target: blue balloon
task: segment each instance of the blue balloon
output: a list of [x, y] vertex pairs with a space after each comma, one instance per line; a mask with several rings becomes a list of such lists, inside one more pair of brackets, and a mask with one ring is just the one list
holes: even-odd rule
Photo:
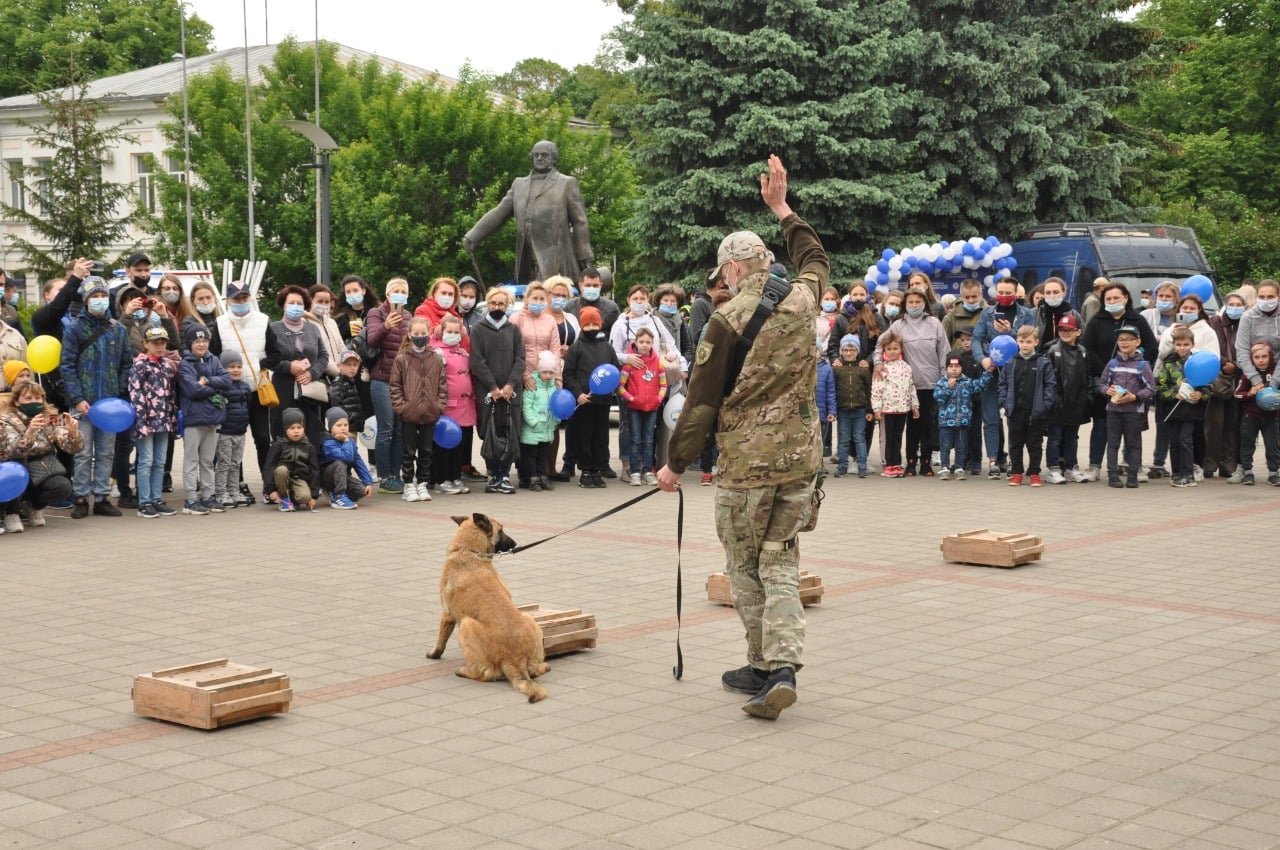
[[453, 419], [447, 416], [442, 416], [435, 425], [433, 437], [435, 444], [445, 449], [452, 449], [458, 446], [462, 440], [462, 430], [458, 423]]
[[881, 272], [876, 275], [875, 281], [876, 280], [877, 285], [884, 286], [889, 283], [889, 278], [887, 272]]
[[616, 366], [606, 363], [596, 368], [589, 377], [589, 388], [593, 394], [606, 395], [613, 393], [619, 385], [620, 379], [620, 372]]
[[1011, 256], [1006, 259], [1006, 264], [1005, 268], [1011, 271], [1017, 269], [1017, 260]]
[[951, 244], [947, 240], [943, 240], [938, 243], [940, 250], [945, 250]]
[[987, 251], [991, 248], [997, 247], [1000, 243], [999, 239], [993, 235], [989, 235], [983, 242], [983, 246]]
[[1219, 357], [1208, 351], [1200, 351], [1192, 354], [1186, 362], [1183, 369], [1184, 379], [1192, 386], [1198, 388], [1207, 386], [1217, 378], [1221, 369], [1221, 363]]
[[0, 502], [8, 502], [19, 498], [25, 491], [29, 482], [29, 475], [25, 464], [14, 461], [7, 461], [0, 464]]
[[1213, 295], [1213, 283], [1207, 276], [1197, 274], [1189, 277], [1180, 285], [1180, 299], [1189, 296], [1196, 296], [1204, 303], [1208, 303]]
[[891, 248], [887, 248], [882, 251], [881, 257], [883, 261], [887, 261], [895, 256], [896, 256], [896, 252]]
[[575, 413], [577, 402], [571, 390], [560, 388], [551, 395], [549, 402], [549, 410], [557, 419], [564, 420], [568, 419]]
[[132, 428], [136, 420], [136, 414], [130, 403], [120, 398], [104, 398], [91, 405], [87, 415], [92, 425], [96, 428], [109, 433], [119, 433]]
[[883, 273], [887, 273], [890, 268], [888, 263], [886, 259], [882, 259], [876, 262], [875, 267], [879, 272]]
[[969, 257], [974, 256], [977, 250], [975, 246], [971, 243], [966, 242], [961, 249], [964, 256]]
[[1255, 402], [1259, 408], [1265, 411], [1272, 412], [1280, 410], [1280, 390], [1266, 386], [1264, 389], [1260, 390], [1254, 398]]
[[989, 347], [989, 355], [993, 363], [998, 367], [1002, 367], [1012, 360], [1018, 352], [1018, 346], [1016, 340], [1008, 334], [1003, 334], [994, 338]]

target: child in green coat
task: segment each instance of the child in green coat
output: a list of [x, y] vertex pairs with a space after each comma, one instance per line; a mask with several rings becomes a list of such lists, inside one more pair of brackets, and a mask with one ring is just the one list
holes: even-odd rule
[[524, 391], [522, 406], [522, 424], [520, 438], [520, 452], [517, 464], [520, 487], [531, 491], [552, 490], [553, 486], [545, 475], [550, 463], [550, 451], [559, 419], [550, 411], [550, 398], [558, 388], [556, 380], [560, 367], [559, 358], [550, 351], [542, 351], [539, 355], [533, 389]]

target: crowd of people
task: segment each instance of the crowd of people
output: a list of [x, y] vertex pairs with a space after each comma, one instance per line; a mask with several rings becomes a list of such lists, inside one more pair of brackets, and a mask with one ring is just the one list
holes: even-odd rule
[[[5, 532], [43, 525], [47, 507], [70, 508], [70, 517], [206, 515], [263, 502], [283, 512], [314, 508], [321, 501], [348, 511], [376, 490], [412, 503], [469, 493], [472, 485], [494, 494], [552, 490], [557, 483], [652, 485], [665, 457], [664, 403], [684, 391], [707, 320], [733, 293], [721, 276], [690, 299], [678, 285], [633, 286], [615, 303], [609, 270], [587, 268], [576, 282], [560, 275], [528, 285], [518, 305], [507, 288], [483, 289], [472, 276], [436, 278], [415, 307], [406, 279], [390, 279], [379, 294], [359, 275], [346, 276], [337, 287], [285, 285], [274, 298], [282, 317], [271, 321], [246, 283], [231, 282], [223, 293], [204, 280], [187, 289], [176, 275], [153, 276], [146, 255], [129, 257], [124, 284], [112, 288], [82, 259], [70, 265], [66, 278], [46, 281], [28, 333], [13, 308], [0, 317], [0, 460], [26, 464], [27, 492], [3, 505]], [[816, 403], [823, 425], [823, 449], [836, 477], [871, 475], [875, 448], [883, 478], [919, 476], [959, 480], [984, 474], [1012, 485], [1098, 481], [1122, 488], [1165, 476], [1179, 488], [1219, 475], [1231, 483], [1280, 485], [1280, 413], [1258, 406], [1258, 391], [1280, 383], [1275, 365], [1280, 339], [1280, 284], [1270, 280], [1232, 292], [1215, 313], [1170, 281], [1135, 303], [1127, 286], [1099, 279], [1079, 313], [1069, 305], [1064, 281], [1050, 277], [1026, 295], [1012, 279], [999, 282], [989, 304], [979, 281], [966, 281], [954, 297], [939, 299], [928, 276], [915, 272], [901, 291], [874, 292], [861, 282], [823, 291], [815, 317]], [[133, 426], [117, 432], [94, 426], [89, 408], [103, 399], [127, 399], [136, 414]], [[38, 375], [25, 363], [27, 336], [40, 334], [61, 341], [59, 367]], [[1222, 368], [1211, 384], [1190, 387], [1183, 366], [1199, 350], [1216, 354]], [[717, 447], [709, 439], [696, 466], [704, 485], [714, 484]], [[182, 503], [170, 506], [175, 440], [182, 439]], [[597, 393], [592, 375], [606, 363], [619, 370], [617, 389]], [[561, 421], [551, 398], [561, 389], [571, 392], [576, 408]], [[436, 426], [447, 416], [461, 437], [437, 441]], [[1261, 435], [1267, 471], [1255, 474], [1251, 464]], [[992, 350], [1005, 335], [1016, 339], [1016, 350]], [[610, 445], [612, 408], [618, 409], [618, 441]], [[367, 461], [359, 440], [366, 430], [373, 439]], [[1080, 428], [1092, 422], [1088, 444], [1080, 445]], [[1142, 449], [1147, 430], [1155, 429], [1150, 454]]]

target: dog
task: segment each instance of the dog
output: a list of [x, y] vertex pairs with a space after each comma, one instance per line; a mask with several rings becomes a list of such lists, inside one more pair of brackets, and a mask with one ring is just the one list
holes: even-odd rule
[[534, 703], [547, 697], [545, 689], [533, 680], [547, 671], [541, 630], [532, 617], [518, 610], [507, 587], [492, 564], [493, 553], [514, 550], [516, 542], [505, 534], [500, 523], [479, 512], [468, 517], [452, 517], [458, 528], [447, 550], [440, 583], [442, 612], [436, 644], [426, 657], [439, 660], [456, 625], [465, 663], [455, 675], [478, 681], [494, 681], [505, 676], [514, 688]]

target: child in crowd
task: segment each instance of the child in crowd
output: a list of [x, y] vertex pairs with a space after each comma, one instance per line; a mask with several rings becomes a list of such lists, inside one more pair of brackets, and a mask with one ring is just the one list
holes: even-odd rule
[[639, 328], [627, 352], [641, 359], [641, 365], [624, 364], [621, 370], [619, 392], [625, 404], [624, 409], [628, 418], [631, 436], [630, 467], [630, 482], [633, 486], [654, 485], [658, 482], [654, 473], [654, 439], [659, 415], [668, 390], [667, 374], [661, 359], [654, 349], [654, 333], [648, 328]]
[[837, 424], [837, 462], [836, 477], [843, 477], [848, 471], [851, 443], [854, 449], [858, 478], [867, 477], [867, 459], [866, 422], [873, 417], [868, 410], [870, 402], [871, 374], [869, 367], [860, 360], [860, 345], [859, 336], [855, 334], [846, 334], [839, 340], [838, 349], [841, 365], [839, 369], [832, 369], [836, 398], [835, 412]]
[[[1097, 389], [1100, 394], [1107, 397], [1107, 441], [1108, 485], [1114, 488], [1126, 487], [1135, 489], [1139, 486], [1138, 472], [1141, 467], [1142, 447], [1141, 432], [1147, 421], [1147, 406], [1156, 389], [1150, 365], [1138, 352], [1141, 337], [1138, 328], [1128, 324], [1119, 326], [1116, 333], [1117, 355], [1109, 361], [1098, 380]], [[1127, 481], [1121, 482], [1118, 465], [1120, 443], [1124, 441]]]
[[1024, 470], [1033, 488], [1044, 485], [1040, 475], [1043, 444], [1048, 418], [1053, 408], [1056, 392], [1055, 376], [1048, 359], [1038, 352], [1039, 334], [1035, 326], [1025, 325], [1017, 330], [1018, 355], [1001, 367], [999, 375], [999, 401], [1007, 421], [1011, 467], [1009, 486], [1020, 486], [1024, 477], [1023, 450], [1025, 445], [1028, 462]]
[[[952, 477], [956, 480], [965, 480], [969, 461], [968, 450], [971, 427], [975, 415], [980, 416], [980, 411], [975, 413], [975, 402], [979, 402], [980, 394], [991, 380], [991, 374], [982, 369], [979, 363], [977, 377], [965, 376], [965, 360], [961, 354], [950, 353], [945, 360], [945, 373], [934, 386], [934, 398], [937, 409], [941, 466], [937, 476], [941, 481]], [[954, 465], [950, 459], [954, 449]]]
[[280, 512], [294, 512], [302, 505], [308, 510], [314, 510], [320, 484], [318, 453], [306, 438], [304, 413], [298, 408], [287, 408], [281, 415], [281, 424], [285, 431], [284, 436], [276, 439], [269, 448], [263, 471], [264, 486], [272, 501], [278, 501]]
[[389, 385], [392, 407], [402, 424], [402, 441], [403, 451], [401, 475], [404, 483], [402, 498], [405, 502], [431, 501], [430, 470], [435, 425], [441, 416], [448, 399], [443, 356], [430, 345], [431, 324], [425, 317], [414, 317], [410, 322], [391, 370]]
[[224, 394], [226, 399], [225, 418], [218, 431], [214, 477], [214, 499], [225, 509], [237, 508], [245, 500], [240, 487], [241, 467], [249, 422], [249, 410], [251, 389], [243, 377], [244, 371], [243, 356], [236, 349], [227, 349], [218, 357], [231, 383], [230, 387]]
[[1257, 341], [1250, 348], [1250, 361], [1263, 381], [1255, 386], [1247, 375], [1241, 374], [1235, 395], [1242, 400], [1240, 431], [1240, 452], [1243, 484], [1254, 485], [1255, 477], [1252, 468], [1258, 434], [1262, 436], [1265, 460], [1269, 472], [1267, 483], [1273, 486], [1280, 486], [1280, 411], [1265, 411], [1257, 405], [1256, 396], [1263, 388], [1275, 386], [1276, 352], [1268, 341]]
[[24, 524], [19, 511], [20, 502], [25, 502], [29, 509], [27, 524], [34, 528], [47, 525], [42, 509], [52, 505], [62, 505], [70, 500], [73, 490], [67, 470], [59, 456], [74, 454], [82, 447], [76, 419], [60, 412], [47, 400], [44, 388], [34, 381], [24, 379], [15, 381], [5, 399], [0, 402], [0, 460], [15, 461], [25, 464], [28, 474], [28, 483], [21, 497], [0, 506], [4, 516], [0, 533], [20, 533], [24, 531]]
[[135, 357], [128, 378], [129, 396], [135, 412], [135, 442], [137, 453], [136, 477], [138, 502], [137, 515], [144, 518], [175, 515], [176, 511], [165, 503], [162, 496], [164, 464], [171, 433], [177, 429], [177, 379], [179, 360], [176, 351], [171, 354], [168, 349], [168, 331], [161, 326], [147, 328], [144, 333], [145, 351]]
[[1172, 471], [1171, 484], [1175, 487], [1198, 486], [1194, 476], [1194, 447], [1196, 430], [1201, 427], [1204, 419], [1206, 394], [1186, 384], [1184, 374], [1185, 363], [1191, 355], [1195, 340], [1191, 329], [1178, 325], [1170, 329], [1165, 336], [1172, 342], [1172, 352], [1165, 357], [1157, 377], [1157, 392], [1161, 403], [1157, 405], [1157, 415], [1166, 425], [1170, 449]]
[[[981, 472], [983, 430], [982, 405], [982, 393], [977, 393], [972, 400], [972, 408], [969, 427], [966, 439], [966, 452], [967, 460], [965, 470], [968, 476], [979, 476]], [[980, 358], [976, 357], [972, 349], [973, 325], [958, 325], [955, 330], [954, 352], [961, 358], [962, 374], [967, 378], [975, 380], [984, 374], [990, 374], [983, 368]], [[995, 381], [993, 376], [989, 381]]]
[[332, 406], [325, 414], [325, 423], [328, 434], [322, 448], [322, 485], [329, 491], [331, 508], [345, 510], [356, 509], [358, 501], [372, 493], [373, 478], [351, 434], [349, 418], [345, 410]]
[[878, 374], [872, 379], [870, 397], [875, 420], [883, 425], [882, 440], [884, 447], [882, 477], [899, 478], [906, 476], [902, 463], [902, 440], [908, 417], [919, 418], [920, 409], [910, 367], [903, 358], [902, 341], [894, 331], [888, 331], [881, 337], [880, 348], [883, 362]]
[[832, 432], [837, 419], [836, 412], [837, 407], [836, 390], [832, 366], [825, 356], [825, 341], [819, 336], [815, 353], [817, 358], [817, 369], [815, 393], [816, 406], [818, 411], [822, 444], [822, 453], [824, 457], [829, 456], [838, 462], [838, 458], [832, 452]]
[[522, 402], [523, 407], [518, 465], [519, 487], [536, 491], [555, 489], [547, 477], [551, 444], [558, 421], [550, 409], [550, 398], [557, 389], [556, 376], [560, 365], [558, 356], [549, 350], [543, 350], [538, 355], [533, 388], [525, 390]]
[[596, 307], [586, 306], [579, 310], [579, 321], [582, 333], [570, 348], [563, 374], [564, 385], [573, 392], [579, 404], [574, 414], [575, 426], [573, 431], [579, 443], [574, 449], [574, 456], [580, 469], [579, 486], [586, 488], [604, 488], [603, 471], [608, 462], [609, 409], [615, 397], [613, 393], [597, 394], [590, 390], [590, 378], [593, 371], [606, 363], [618, 367], [618, 357], [603, 331], [600, 311]]
[[218, 358], [209, 353], [210, 332], [202, 323], [191, 323], [185, 333], [186, 352], [179, 367], [180, 404], [183, 416], [183, 475], [186, 498], [182, 512], [189, 515], [203, 515], [226, 512], [221, 502], [214, 499], [215, 464], [218, 442], [218, 429], [226, 418], [226, 393], [231, 390], [232, 382]]
[[358, 434], [363, 431], [368, 412], [361, 400], [359, 385], [359, 375], [362, 362], [359, 354], [347, 348], [337, 355], [339, 375], [334, 378], [329, 387], [329, 400], [331, 407], [341, 408], [346, 413], [351, 434]]
[[1051, 484], [1065, 484], [1069, 480], [1082, 484], [1088, 480], [1077, 464], [1078, 436], [1079, 427], [1091, 418], [1093, 399], [1093, 387], [1091, 378], [1088, 349], [1079, 344], [1081, 330], [1079, 318], [1070, 312], [1058, 318], [1057, 327], [1057, 338], [1046, 347], [1045, 354], [1054, 372], [1056, 387], [1055, 403], [1049, 419], [1047, 447], [1047, 482]]
[[446, 495], [466, 494], [470, 492], [463, 479], [464, 466], [469, 465], [477, 416], [474, 389], [470, 368], [470, 353], [464, 343], [466, 334], [463, 320], [447, 313], [441, 320], [432, 343], [443, 358], [448, 399], [443, 413], [459, 424], [463, 435], [459, 445], [449, 449], [438, 448], [433, 457], [433, 476], [437, 483], [437, 491]]

